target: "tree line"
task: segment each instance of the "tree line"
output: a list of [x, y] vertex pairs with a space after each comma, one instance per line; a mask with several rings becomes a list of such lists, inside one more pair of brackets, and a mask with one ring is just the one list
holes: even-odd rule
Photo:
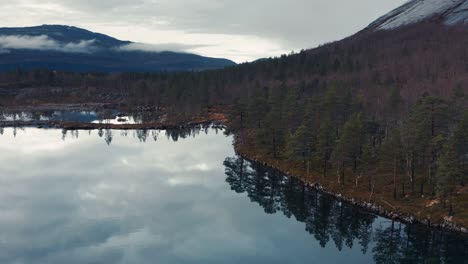
[[385, 119], [379, 120], [365, 110], [365, 106], [349, 92], [339, 92], [335, 86], [331, 86], [322, 94], [307, 98], [301, 96], [300, 87], [272, 89], [261, 88], [250, 97], [235, 104], [232, 117], [234, 131], [239, 134], [240, 140], [249, 135], [254, 149], [278, 160], [293, 161], [302, 164], [303, 170], [309, 174], [310, 170], [321, 168], [320, 174], [324, 177], [335, 177], [338, 184], [350, 183], [349, 176], [355, 186], [366, 185], [370, 191], [388, 182], [392, 183], [393, 195], [395, 199], [411, 194], [427, 195], [440, 197], [444, 208], [448, 200], [449, 215], [453, 213], [452, 201], [456, 192], [468, 182], [468, 113], [465, 108], [465, 95], [458, 94], [449, 99], [445, 99], [425, 94], [406, 112], [398, 88], [393, 88], [385, 104], [388, 109]]
[[467, 182], [467, 102], [468, 81], [465, 77], [468, 71], [466, 45], [468, 37], [465, 27], [449, 27], [427, 22], [422, 22], [392, 31], [364, 32], [342, 40], [312, 49], [224, 69], [196, 72], [162, 73], [118, 73], [114, 74], [57, 72], [48, 70], [0, 72], [0, 105], [48, 103], [52, 102], [91, 103], [113, 103], [118, 106], [137, 107], [154, 107], [163, 109], [172, 117], [186, 118], [208, 107], [219, 106], [229, 112], [230, 130], [238, 135], [240, 140], [252, 142], [251, 148], [279, 161], [300, 163], [307, 175], [318, 169], [323, 177], [332, 178], [341, 185], [366, 186], [372, 194], [390, 186], [394, 199], [409, 198], [421, 195], [440, 198], [441, 204], [453, 215], [453, 201]]
[[294, 217], [296, 221], [304, 223], [306, 231], [311, 234], [321, 247], [335, 246], [340, 252], [346, 248], [359, 248], [363, 254], [371, 254], [376, 263], [463, 263], [468, 253], [467, 240], [439, 231], [428, 231], [415, 225], [406, 225], [390, 220], [382, 220], [373, 215], [325, 195], [296, 178], [289, 177], [282, 173], [254, 162], [249, 162], [241, 156], [227, 157], [224, 163], [226, 175], [226, 181], [236, 193], [246, 193], [252, 202], [257, 203], [269, 214], [280, 213], [289, 218]]

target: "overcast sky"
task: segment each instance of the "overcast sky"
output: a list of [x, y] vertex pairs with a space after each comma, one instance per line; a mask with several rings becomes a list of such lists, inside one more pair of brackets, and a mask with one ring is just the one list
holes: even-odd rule
[[187, 51], [209, 56], [228, 58], [237, 62], [251, 61], [263, 57], [276, 56], [305, 48], [311, 48], [321, 44], [348, 36], [358, 31], [380, 16], [406, 2], [406, 0], [231, 0], [0, 0], [0, 26], [6, 27], [29, 26], [45, 24], [61, 24], [75, 26], [110, 35], [119, 39], [145, 43], [158, 44], [180, 50], [180, 47], [189, 47]]

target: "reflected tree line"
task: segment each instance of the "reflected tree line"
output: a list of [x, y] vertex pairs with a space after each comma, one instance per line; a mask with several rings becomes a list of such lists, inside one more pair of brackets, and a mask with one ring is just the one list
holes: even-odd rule
[[[181, 139], [186, 139], [192, 137], [194, 138], [202, 133], [208, 134], [210, 132], [214, 132], [217, 134], [223, 131], [224, 128], [207, 123], [200, 125], [183, 126], [176, 128], [163, 130], [151, 129], [140, 129], [124, 130], [102, 129], [97, 129], [97, 135], [104, 140], [107, 145], [111, 145], [116, 135], [123, 137], [133, 137], [143, 144], [149, 140], [156, 141], [163, 132], [167, 139], [176, 142]], [[96, 130], [72, 130], [62, 129], [62, 140], [64, 141], [68, 139], [77, 139], [84, 134], [90, 136], [94, 134]], [[20, 127], [12, 127], [11, 130], [15, 138], [20, 130], [25, 132], [28, 128]], [[0, 126], [0, 136], [5, 135], [5, 128]]]
[[114, 109], [88, 110], [90, 109], [82, 110], [77, 109], [75, 110], [48, 110], [26, 111], [12, 111], [0, 109], [0, 121], [17, 122], [32, 121], [51, 121], [74, 122], [102, 122], [104, 123], [109, 120], [114, 119], [125, 117], [125, 120], [132, 120], [136, 123], [148, 123], [160, 120], [162, 116], [161, 110], [157, 108], [154, 108], [149, 110], [132, 111], [124, 114]]
[[252, 202], [259, 203], [267, 214], [283, 213], [288, 218], [294, 217], [297, 221], [305, 223], [305, 230], [311, 234], [317, 240], [321, 247], [333, 245], [340, 251], [345, 247], [351, 248], [359, 247], [363, 254], [372, 254], [374, 261], [380, 263], [468, 263], [468, 238], [439, 231], [430, 230], [416, 225], [408, 225], [398, 222], [380, 218], [373, 214], [335, 199], [314, 189], [300, 180], [287, 176], [279, 171], [268, 168], [258, 163], [250, 162], [240, 156], [226, 158], [224, 163], [227, 180], [232, 190], [238, 193], [246, 193]]
[[[14, 137], [16, 137], [19, 131], [23, 131], [23, 133], [26, 129], [23, 127], [13, 127], [12, 129], [12, 133]], [[5, 133], [5, 128], [1, 126], [0, 127], [0, 136], [3, 136]]]

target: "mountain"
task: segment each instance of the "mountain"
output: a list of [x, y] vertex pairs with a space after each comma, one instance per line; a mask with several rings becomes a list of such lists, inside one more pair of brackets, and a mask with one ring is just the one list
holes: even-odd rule
[[58, 25], [41, 25], [43, 26], [16, 28], [0, 28], [0, 71], [6, 71], [18, 68], [27, 69], [43, 68], [57, 70], [83, 72], [149, 72], [172, 71], [196, 71], [222, 68], [236, 64], [228, 59], [209, 58], [189, 53], [166, 51], [155, 46], [118, 40], [109, 36], [74, 27]]
[[[369, 28], [347, 38], [295, 54], [248, 63], [222, 70], [187, 73], [149, 74], [133, 74], [130, 79], [127, 74], [87, 74], [40, 71], [34, 73], [19, 71], [0, 73], [0, 105], [34, 105], [58, 102], [88, 103], [93, 102], [123, 104], [131, 108], [138, 108], [142, 106], [163, 107], [169, 120], [186, 120], [205, 108], [228, 110], [228, 132], [236, 132], [236, 143], [242, 144], [238, 150], [273, 163], [284, 170], [324, 184], [335, 183], [326, 188], [346, 192], [345, 196], [369, 201], [367, 197], [373, 197], [374, 202], [391, 211], [398, 207], [403, 213], [412, 212], [421, 219], [431, 214], [431, 223], [444, 222], [445, 226], [455, 223], [468, 227], [467, 209], [468, 157], [468, 62], [468, 26], [446, 26], [465, 23], [465, 1], [417, 1], [409, 2], [372, 23]], [[89, 39], [66, 46], [57, 46], [56, 49], [85, 52], [90, 44]], [[43, 41], [41, 48], [50, 48], [53, 44]], [[452, 206], [441, 207], [449, 199]], [[440, 204], [429, 207], [436, 200]]]
[[468, 0], [411, 0], [400, 7], [388, 13], [369, 25], [368, 29], [375, 30], [391, 30], [403, 26], [431, 19], [437, 20], [441, 21], [447, 25], [463, 24], [468, 22]]

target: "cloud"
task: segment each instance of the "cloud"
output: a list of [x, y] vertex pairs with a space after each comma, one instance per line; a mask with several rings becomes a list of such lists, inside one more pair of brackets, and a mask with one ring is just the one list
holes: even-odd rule
[[169, 43], [153, 44], [135, 43], [131, 43], [126, 45], [125, 45], [115, 48], [116, 50], [121, 51], [132, 51], [155, 52], [162, 52], [166, 51], [179, 52], [187, 52], [191, 50], [196, 48], [200, 48], [210, 46], [208, 45], [187, 44], [175, 43]]
[[[241, 62], [247, 60], [254, 60], [261, 57], [275, 56], [295, 50], [309, 48], [354, 34], [382, 15], [408, 0], [360, 0], [354, 1], [332, 0], [325, 1], [321, 0], [258, 0], [254, 1], [240, 0], [236, 1], [228, 0], [112, 0], [101, 1], [85, 0], [80, 1], [72, 0], [5, 0], [0, 15], [3, 26], [20, 26], [44, 24], [64, 24], [77, 26], [123, 39], [145, 43], [159, 43], [164, 42], [190, 44], [210, 44], [204, 48], [197, 48], [195, 52], [206, 56], [225, 57]], [[240, 52], [229, 52], [234, 49]]]
[[[231, 143], [233, 138], [212, 132], [174, 142], [161, 133], [157, 141], [150, 140], [139, 144], [134, 131], [127, 131], [128, 136], [121, 135], [121, 131], [113, 131], [114, 141], [109, 147], [93, 130], [88, 137], [88, 132], [80, 131], [79, 138], [68, 138], [63, 142], [61, 130], [26, 129], [13, 138], [13, 129], [6, 128], [4, 136], [0, 136], [0, 163], [2, 167], [0, 190], [1, 209], [0, 222], [1, 240], [0, 263], [150, 263], [157, 258], [159, 263], [188, 263], [179, 257], [187, 257], [217, 249], [222, 250], [225, 245], [218, 245], [219, 238], [205, 232], [211, 228], [225, 232], [232, 224], [232, 216], [246, 216], [234, 209], [245, 210], [237, 206], [228, 207], [227, 203], [236, 204], [237, 194], [230, 192], [224, 176], [222, 163], [225, 157], [234, 155]], [[189, 181], [197, 187], [184, 184], [173, 186], [168, 183], [170, 178], [179, 178]], [[233, 230], [229, 235], [230, 241], [240, 238], [255, 236], [246, 231], [245, 235]], [[60, 146], [61, 151], [40, 151], [51, 147], [46, 145]], [[19, 167], [16, 161], [20, 155], [27, 166]], [[128, 167], [120, 162], [125, 159], [134, 166]], [[208, 169], [201, 172], [196, 164], [201, 164]], [[194, 241], [202, 241], [203, 247], [197, 246]], [[219, 261], [199, 261], [203, 263], [219, 263]], [[60, 186], [46, 191], [47, 186]], [[219, 199], [213, 199], [214, 193], [219, 195]], [[263, 215], [263, 210], [254, 210], [259, 214]], [[248, 247], [242, 246], [241, 251], [247, 251]], [[216, 232], [219, 236], [228, 234]], [[233, 256], [241, 252], [233, 252]]]
[[8, 53], [12, 49], [40, 50], [50, 50], [63, 52], [80, 53], [89, 53], [93, 52], [95, 48], [94, 45], [95, 40], [83, 40], [78, 42], [62, 43], [52, 39], [45, 35], [36, 36], [16, 35], [0, 35], [0, 53]]
[[[379, 0], [363, 0], [353, 1], [331, 0], [327, 1], [315, 0], [260, 0], [254, 1], [240, 0], [236, 1], [228, 0], [181, 0], [177, 1], [169, 0], [118, 0], [100, 1], [50, 0], [46, 2], [57, 4], [67, 10], [82, 14], [101, 14], [89, 19], [98, 20], [107, 24], [118, 16], [120, 23], [133, 25], [137, 27], [145, 27], [168, 30], [178, 30], [184, 33], [196, 33], [253, 36], [268, 39], [275, 42], [288, 49], [307, 48], [330, 41], [345, 37], [358, 31], [380, 16], [406, 1], [402, 0], [389, 1]], [[21, 1], [26, 4], [34, 1]]]

